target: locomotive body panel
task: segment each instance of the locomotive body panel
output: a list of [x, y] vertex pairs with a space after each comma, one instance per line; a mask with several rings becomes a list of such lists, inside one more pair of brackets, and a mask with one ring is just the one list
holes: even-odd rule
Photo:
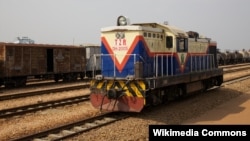
[[[208, 64], [208, 59], [214, 59], [208, 56], [209, 44], [210, 40], [206, 39], [197, 39], [187, 38], [187, 35], [182, 32], [176, 28], [172, 29], [170, 27], [162, 25], [158, 25], [154, 23], [155, 28], [148, 28], [146, 23], [146, 29], [137, 25], [135, 26], [130, 26], [121, 28], [113, 27], [106, 28], [102, 30], [102, 43], [101, 48], [103, 53], [102, 58], [106, 65], [102, 65], [102, 75], [106, 77], [124, 77], [132, 75], [135, 75], [135, 65], [139, 62], [143, 62], [142, 69], [143, 71], [141, 77], [153, 77], [156, 73], [156, 76], [161, 75], [179, 74], [188, 73], [194, 70], [202, 70], [206, 69], [211, 68], [211, 64]], [[176, 31], [173, 33], [162, 33], [163, 29], [165, 31]], [[167, 46], [168, 42], [172, 42], [170, 47]], [[174, 41], [168, 41], [168, 37], [172, 37], [170, 38]], [[155, 66], [152, 65], [157, 65], [156, 70], [152, 70]], [[200, 65], [193, 65], [198, 64]]]

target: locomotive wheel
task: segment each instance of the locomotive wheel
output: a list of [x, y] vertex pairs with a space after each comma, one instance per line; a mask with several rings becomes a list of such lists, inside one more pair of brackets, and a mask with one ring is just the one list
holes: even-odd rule
[[219, 77], [217, 77], [216, 80], [216, 85], [219, 86], [223, 83], [223, 77], [221, 76]]
[[163, 104], [168, 102], [169, 100], [167, 95], [167, 91], [165, 89], [164, 93], [161, 98], [162, 100], [162, 102]]
[[159, 103], [163, 103], [162, 102], [159, 96], [160, 95], [160, 91], [158, 90], [154, 90], [152, 91], [148, 91], [148, 96], [146, 96], [146, 102], [147, 106], [155, 106], [161, 104]]
[[177, 87], [176, 97], [177, 96], [176, 98], [178, 99], [184, 97], [184, 96], [186, 93], [185, 89], [183, 85], [181, 85]]
[[183, 97], [185, 93], [182, 87], [178, 87], [177, 90], [177, 97], [178, 99]]

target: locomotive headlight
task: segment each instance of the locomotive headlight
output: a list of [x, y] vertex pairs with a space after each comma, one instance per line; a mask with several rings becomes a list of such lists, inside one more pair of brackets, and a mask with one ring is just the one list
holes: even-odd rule
[[117, 20], [117, 26], [125, 26], [129, 24], [129, 22], [128, 18], [127, 18], [124, 16], [119, 16]]

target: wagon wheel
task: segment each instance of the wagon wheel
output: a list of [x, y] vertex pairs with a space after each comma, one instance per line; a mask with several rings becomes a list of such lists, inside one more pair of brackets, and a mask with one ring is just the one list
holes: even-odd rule
[[16, 87], [21, 87], [26, 85], [27, 78], [25, 77], [19, 77], [21, 78], [17, 78], [15, 79], [16, 85], [15, 83]]
[[5, 83], [5, 88], [14, 88], [15, 87], [15, 83], [7, 83], [9, 82]]
[[71, 81], [76, 81], [78, 79], [78, 75], [76, 73], [72, 73], [74, 74], [71, 74]]
[[57, 82], [59, 81], [59, 78], [56, 74], [54, 77], [54, 81]]

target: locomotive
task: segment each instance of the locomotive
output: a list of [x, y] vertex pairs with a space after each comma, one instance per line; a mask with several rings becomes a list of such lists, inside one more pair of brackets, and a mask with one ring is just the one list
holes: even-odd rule
[[214, 86], [220, 86], [223, 82], [223, 69], [218, 67], [217, 58], [217, 42], [203, 36], [200, 36], [198, 32], [191, 31], [186, 32], [176, 27], [163, 23], [139, 23], [131, 24], [128, 18], [124, 16], [118, 16], [116, 26], [113, 26], [101, 28], [101, 54], [94, 55], [101, 57], [101, 74], [95, 76], [90, 83], [90, 100], [93, 106], [102, 110], [111, 111], [134, 112], [141, 112], [146, 107], [150, 105], [156, 105], [185, 96], [198, 91], [204, 91]]
[[99, 67], [94, 70], [91, 61], [93, 57], [90, 57], [95, 53], [100, 53], [100, 46], [92, 44], [86, 44], [77, 46], [73, 45], [62, 45], [42, 44], [8, 43], [0, 42], [0, 86], [5, 84], [5, 87], [20, 87], [26, 85], [27, 79], [31, 77], [35, 78], [48, 79], [54, 79], [57, 83], [59, 80], [68, 81], [76, 81], [79, 77], [82, 79], [87, 76], [87, 77], [91, 77], [93, 70], [96, 73], [100, 72]]

